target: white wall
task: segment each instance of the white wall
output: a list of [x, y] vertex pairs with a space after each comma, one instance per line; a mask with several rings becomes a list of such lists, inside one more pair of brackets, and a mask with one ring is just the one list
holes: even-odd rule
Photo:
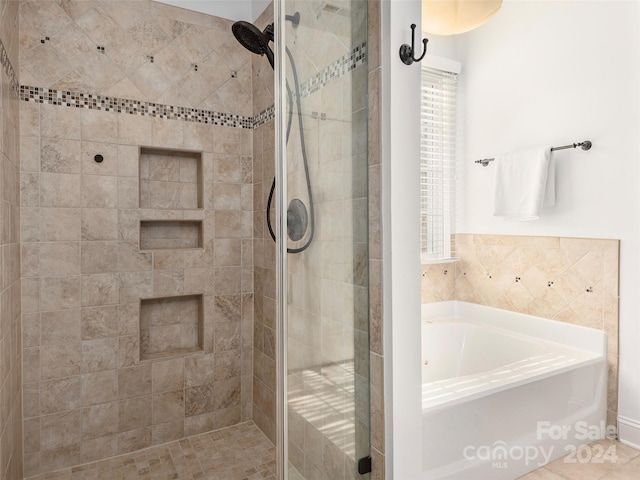
[[264, 11], [268, 7], [272, 4], [272, 0], [252, 0], [251, 3], [252, 4], [251, 9], [251, 18], [254, 22]]
[[383, 77], [382, 134], [382, 179], [384, 297], [385, 407], [385, 445], [386, 479], [421, 479], [422, 457], [420, 341], [420, 299], [419, 204], [415, 199], [419, 198], [420, 64], [406, 66], [399, 59], [399, 46], [404, 43], [410, 43], [411, 23], [420, 23], [421, 9], [419, 0], [382, 1], [382, 33], [381, 48]]
[[[567, 236], [621, 239], [620, 304], [620, 386], [619, 415], [640, 424], [640, 231], [640, 4], [635, 1], [506, 1], [495, 17], [479, 29], [458, 37], [463, 65], [460, 85], [464, 114], [462, 142], [464, 146], [459, 167], [458, 191], [461, 202], [457, 232], [478, 233]], [[541, 220], [531, 222], [507, 222], [491, 216], [494, 168], [474, 164], [473, 160], [529, 147], [563, 145], [586, 139], [593, 141], [592, 151], [568, 150], [556, 153], [556, 206], [542, 211]], [[628, 442], [640, 445], [640, 433], [632, 438], [633, 432], [624, 433]]]

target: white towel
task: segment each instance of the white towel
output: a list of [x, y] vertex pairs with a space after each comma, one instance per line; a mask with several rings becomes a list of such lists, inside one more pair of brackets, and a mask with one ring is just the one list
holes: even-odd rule
[[497, 156], [495, 160], [494, 216], [503, 217], [507, 220], [525, 221], [538, 219], [542, 207], [555, 205], [555, 169], [551, 157], [550, 147], [545, 147]]

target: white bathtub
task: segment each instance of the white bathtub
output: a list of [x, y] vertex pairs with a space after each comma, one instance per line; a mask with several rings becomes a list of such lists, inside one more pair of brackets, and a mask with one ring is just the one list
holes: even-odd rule
[[605, 435], [607, 378], [606, 355], [606, 334], [598, 330], [463, 302], [440, 302], [422, 305], [422, 354], [423, 480], [449, 479], [470, 480], [512, 480], [547, 463]]

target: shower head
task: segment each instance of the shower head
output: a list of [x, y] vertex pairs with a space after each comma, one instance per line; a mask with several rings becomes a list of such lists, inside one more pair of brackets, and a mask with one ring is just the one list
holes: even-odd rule
[[[268, 60], [272, 67], [274, 67], [274, 54], [272, 50], [269, 46], [269, 41], [274, 42], [274, 23], [269, 24], [262, 32], [253, 24], [245, 21], [237, 21], [232, 26], [232, 32], [235, 37], [242, 46], [251, 52], [260, 55], [266, 55]], [[290, 21], [296, 29], [300, 22], [300, 15], [297, 11], [294, 15], [286, 15], [285, 20]]]
[[254, 25], [245, 21], [237, 21], [232, 26], [232, 30], [233, 34], [240, 44], [248, 50], [255, 54], [262, 55], [266, 53], [267, 49], [269, 49], [268, 43], [270, 39], [266, 34], [262, 32]]
[[268, 45], [269, 41], [273, 41], [273, 24], [269, 25], [262, 33], [255, 25], [245, 21], [237, 21], [232, 26], [232, 33], [241, 45], [251, 52], [260, 55], [266, 55], [271, 67], [274, 68], [274, 53]]

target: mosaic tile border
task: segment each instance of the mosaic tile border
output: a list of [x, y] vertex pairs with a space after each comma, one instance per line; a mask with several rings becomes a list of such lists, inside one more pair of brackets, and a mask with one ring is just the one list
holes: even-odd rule
[[366, 62], [367, 56], [366, 42], [355, 47], [351, 52], [346, 54], [322, 70], [311, 78], [301, 86], [301, 97], [304, 98], [314, 93], [322, 88], [332, 81], [342, 76]]
[[101, 95], [21, 85], [20, 90], [20, 99], [27, 102], [43, 103], [51, 105], [61, 105], [70, 107], [91, 109], [108, 112], [125, 113], [135, 115], [177, 120], [250, 129], [253, 128], [253, 117], [218, 112], [187, 107], [182, 107], [143, 101], [126, 99]]
[[261, 125], [275, 118], [275, 107], [276, 106], [272, 105], [257, 115], [253, 117], [253, 128], [256, 128]]
[[[94, 110], [160, 118], [248, 129], [254, 129], [275, 117], [275, 106], [271, 106], [255, 116], [246, 116], [193, 108], [176, 106], [88, 93], [21, 85], [18, 87], [14, 72], [2, 46], [0, 54], [4, 54], [2, 58], [6, 71], [13, 73], [12, 84], [19, 97], [22, 101], [89, 109]], [[305, 98], [321, 89], [329, 83], [366, 62], [366, 41], [313, 76], [301, 86], [301, 97]]]
[[9, 78], [12, 89], [17, 96], [19, 96], [19, 84], [17, 75], [9, 59], [8, 54], [1, 39], [0, 41], [0, 64], [4, 69]]

